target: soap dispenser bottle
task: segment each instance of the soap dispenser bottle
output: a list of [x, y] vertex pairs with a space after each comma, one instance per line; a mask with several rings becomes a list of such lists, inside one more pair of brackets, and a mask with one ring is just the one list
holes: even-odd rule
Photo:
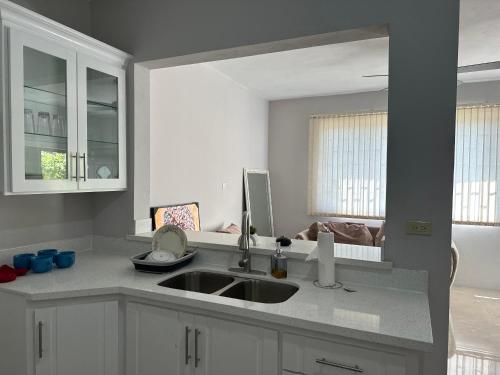
[[282, 253], [281, 246], [281, 242], [277, 240], [276, 244], [276, 248], [275, 253], [271, 255], [271, 275], [276, 278], [281, 279], [287, 277], [287, 257]]

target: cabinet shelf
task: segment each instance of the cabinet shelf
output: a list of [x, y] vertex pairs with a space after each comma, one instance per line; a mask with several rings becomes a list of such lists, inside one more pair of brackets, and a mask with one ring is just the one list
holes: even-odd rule
[[[25, 101], [30, 102], [36, 104], [33, 106], [27, 106], [30, 107], [36, 107], [36, 105], [64, 108], [66, 107], [66, 95], [51, 91], [24, 85]], [[49, 109], [45, 107], [46, 108], [39, 108], [45, 111], [49, 111]], [[37, 108], [30, 108], [36, 110]]]
[[87, 100], [87, 104], [89, 108], [89, 110], [115, 110], [115, 112], [118, 108], [117, 106], [112, 104], [99, 102], [90, 100]]
[[67, 150], [67, 137], [63, 136], [57, 136], [42, 134], [33, 133], [25, 132], [25, 139], [26, 147], [41, 149], [50, 150], [56, 150], [60, 151], [63, 150]]
[[118, 145], [118, 142], [110, 141], [94, 140], [89, 139], [88, 141], [89, 143], [102, 144], [114, 145]]
[[60, 96], [66, 98], [66, 94], [55, 92], [53, 91], [40, 88], [31, 86], [29, 85], [24, 85], [25, 90], [26, 89], [33, 90], [37, 92], [49, 94]]

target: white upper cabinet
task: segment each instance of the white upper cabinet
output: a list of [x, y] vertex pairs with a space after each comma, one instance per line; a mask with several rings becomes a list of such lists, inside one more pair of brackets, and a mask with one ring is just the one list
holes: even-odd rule
[[2, 105], [4, 109], [2, 120], [3, 167], [2, 172], [4, 194], [12, 194], [121, 190], [126, 189], [126, 110], [125, 67], [130, 56], [122, 52], [18, 6], [0, 2], [2, 29]]

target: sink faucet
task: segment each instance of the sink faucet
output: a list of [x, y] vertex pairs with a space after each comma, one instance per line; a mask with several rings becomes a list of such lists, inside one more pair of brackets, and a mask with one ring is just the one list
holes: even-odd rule
[[242, 217], [241, 235], [238, 240], [239, 249], [243, 251], [241, 260], [238, 262], [239, 268], [229, 268], [229, 271], [243, 273], [256, 274], [265, 275], [265, 272], [256, 270], [252, 270], [251, 265], [250, 240], [250, 211], [244, 211]]

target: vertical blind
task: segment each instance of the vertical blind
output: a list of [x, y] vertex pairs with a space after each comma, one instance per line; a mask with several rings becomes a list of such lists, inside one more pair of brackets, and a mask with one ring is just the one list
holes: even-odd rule
[[[308, 215], [372, 218], [383, 218], [385, 214], [387, 130], [387, 112], [341, 115], [316, 115], [310, 117], [309, 142], [309, 180]], [[463, 106], [457, 108], [456, 117], [455, 158], [453, 204], [453, 219], [455, 223], [482, 225], [500, 225], [500, 105], [485, 105]]]
[[455, 162], [453, 208], [453, 220], [457, 223], [471, 224], [498, 225], [500, 221], [500, 162], [499, 158], [500, 146], [500, 105], [484, 105], [476, 106], [458, 107], [456, 115]]
[[386, 184], [387, 127], [387, 113], [383, 112], [343, 115], [315, 115], [310, 117], [309, 138], [309, 159], [308, 214], [318, 216], [332, 216], [370, 218], [383, 218], [385, 214]]

